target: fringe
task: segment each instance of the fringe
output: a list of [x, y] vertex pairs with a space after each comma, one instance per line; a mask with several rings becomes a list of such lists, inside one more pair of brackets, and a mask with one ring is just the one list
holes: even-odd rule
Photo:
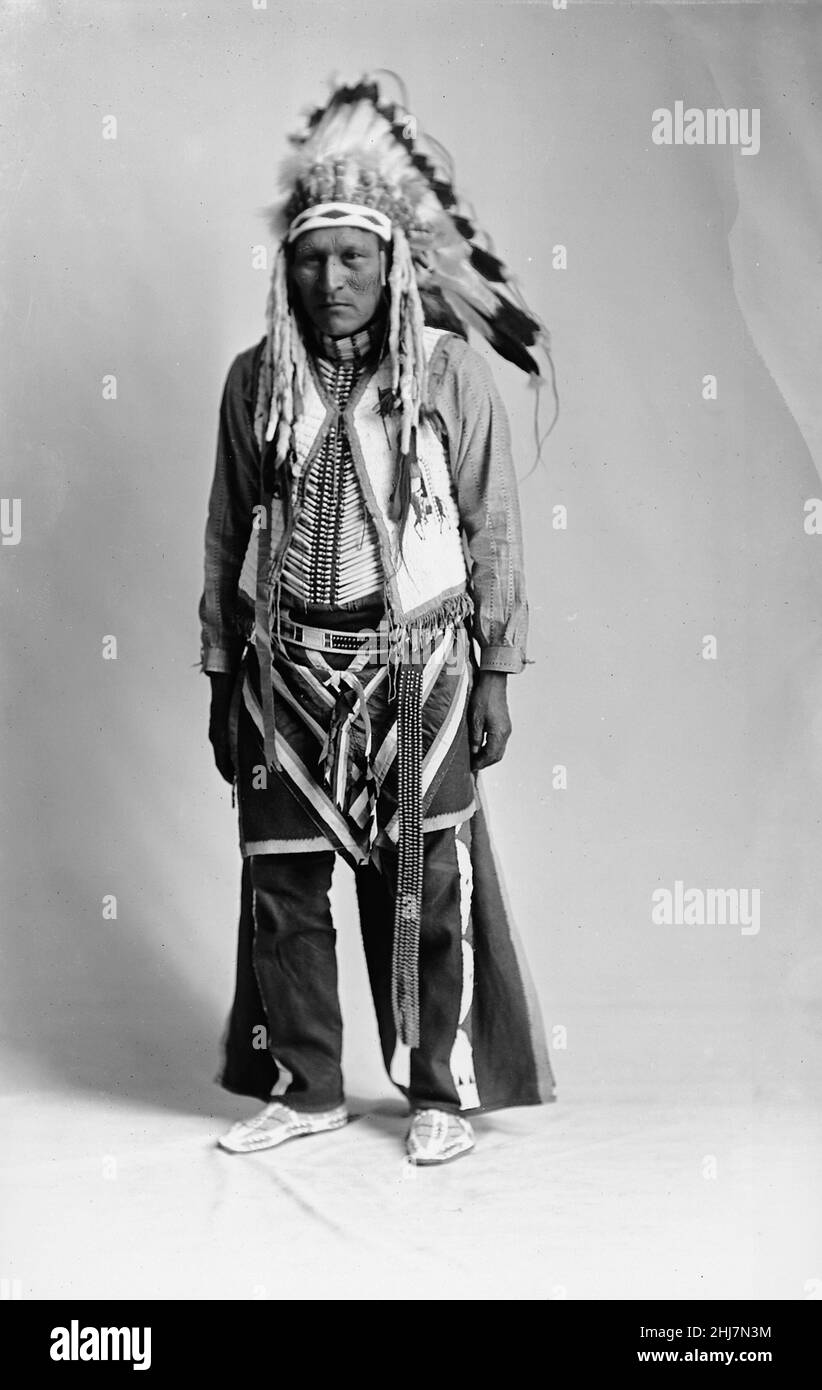
[[448, 598], [429, 612], [411, 621], [396, 623], [389, 618], [388, 653], [388, 693], [390, 701], [397, 697], [399, 676], [403, 669], [413, 665], [420, 667], [424, 665], [435, 637], [450, 625], [457, 626], [471, 616], [474, 610], [474, 605], [470, 595], [466, 592]]
[[394, 666], [420, 662], [420, 655], [438, 632], [450, 625], [457, 625], [473, 615], [474, 609], [473, 600], [467, 591], [450, 597], [429, 612], [409, 621], [392, 622], [389, 635], [389, 665]]

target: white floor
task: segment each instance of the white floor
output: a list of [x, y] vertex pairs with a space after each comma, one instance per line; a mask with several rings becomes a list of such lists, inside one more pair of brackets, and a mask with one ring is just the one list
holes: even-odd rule
[[[804, 971], [806, 997], [711, 996], [706, 976], [701, 1004], [598, 996], [575, 981], [572, 1000], [556, 990], [556, 1009], [545, 1014], [551, 1040], [560, 1018], [566, 1045], [551, 1053], [559, 1087], [556, 1104], [496, 1113], [476, 1120], [477, 1150], [443, 1169], [416, 1170], [404, 1161], [405, 1104], [384, 1077], [361, 954], [344, 929], [341, 962], [345, 1073], [353, 1122], [337, 1133], [292, 1141], [280, 1149], [250, 1156], [229, 1156], [214, 1146], [219, 1133], [258, 1104], [215, 1085], [224, 1004], [230, 996], [232, 946], [225, 940], [218, 970], [207, 953], [191, 960], [214, 975], [211, 1001], [190, 990], [161, 953], [150, 954], [142, 936], [121, 935], [102, 953], [84, 947], [85, 989], [72, 974], [68, 943], [84, 940], [78, 924], [55, 965], [22, 933], [5, 982], [7, 1027], [0, 1052], [0, 1295], [22, 1298], [293, 1299], [807, 1298], [822, 1289], [822, 1054], [816, 985]], [[26, 947], [40, 962], [36, 976], [22, 970]]]
[[294, 1299], [806, 1298], [822, 1274], [819, 1238], [819, 1124], [796, 1105], [747, 1106], [570, 1102], [479, 1119], [475, 1153], [439, 1170], [417, 1170], [402, 1161], [405, 1117], [399, 1103], [387, 1099], [372, 1108], [351, 1102], [357, 1117], [344, 1131], [292, 1142], [277, 1151], [236, 1158], [215, 1149], [214, 1138], [247, 1103], [217, 1095], [215, 1115], [79, 1093], [9, 1096], [0, 1106], [4, 1134], [2, 1274], [6, 1295], [28, 1298]]

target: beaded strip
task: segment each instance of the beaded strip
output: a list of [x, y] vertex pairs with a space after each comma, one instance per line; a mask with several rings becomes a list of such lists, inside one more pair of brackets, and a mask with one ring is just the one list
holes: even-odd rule
[[419, 989], [418, 964], [423, 872], [423, 838], [421, 808], [421, 769], [423, 753], [422, 726], [422, 671], [419, 665], [402, 664], [399, 672], [397, 726], [399, 844], [392, 959], [392, 1006], [398, 1038], [410, 1048], [419, 1047]]
[[[338, 415], [308, 476], [303, 505], [283, 566], [282, 581], [285, 588], [309, 605], [337, 605], [347, 603], [383, 588], [383, 574], [376, 528], [364, 505], [343, 421]], [[317, 365], [327, 389], [342, 412], [359, 374], [354, 360], [329, 362], [317, 357]]]

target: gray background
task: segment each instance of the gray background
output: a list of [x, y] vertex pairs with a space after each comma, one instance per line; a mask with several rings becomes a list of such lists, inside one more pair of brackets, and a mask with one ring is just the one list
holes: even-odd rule
[[[208, 683], [196, 668], [203, 535], [219, 397], [232, 356], [262, 333], [268, 273], [251, 269], [251, 247], [267, 240], [258, 211], [277, 194], [275, 173], [301, 110], [322, 100], [330, 73], [394, 68], [422, 125], [452, 151], [460, 188], [552, 333], [562, 410], [541, 466], [522, 486], [533, 666], [509, 683], [514, 736], [484, 785], [511, 900], [554, 1046], [560, 1105], [487, 1131], [518, 1137], [496, 1172], [534, 1200], [564, 1152], [569, 1183], [593, 1171], [573, 1145], [633, 1144], [626, 1178], [604, 1169], [580, 1209], [590, 1211], [592, 1244], [546, 1272], [543, 1246], [501, 1246], [513, 1296], [611, 1296], [615, 1291], [803, 1296], [819, 1277], [818, 1115], [822, 949], [817, 934], [822, 810], [822, 538], [803, 533], [805, 499], [820, 495], [820, 10], [798, 5], [572, 6], [556, 13], [548, 4], [38, 4], [5, 6], [2, 496], [22, 498], [22, 541], [2, 548], [3, 1087], [19, 1143], [36, 1145], [25, 1172], [12, 1174], [7, 1276], [28, 1295], [279, 1296], [277, 1279], [233, 1267], [225, 1250], [207, 1274], [198, 1253], [206, 1217], [172, 1243], [166, 1264], [156, 1213], [183, 1211], [213, 1135], [249, 1107], [211, 1082], [231, 990], [240, 873], [234, 813], [206, 741]], [[349, 1089], [402, 1133], [381, 1069], [347, 872], [336, 883]], [[760, 107], [763, 147], [754, 158], [725, 147], [660, 148], [651, 143], [651, 111], [683, 99], [692, 106]], [[688, 886], [761, 889], [761, 930], [653, 925], [651, 893], [680, 879]], [[377, 1252], [344, 1261], [307, 1253], [296, 1286], [353, 1295], [389, 1288]], [[520, 476], [533, 462], [532, 395], [522, 377], [493, 359], [509, 410]], [[670, 1259], [698, 1212], [727, 1262]], [[65, 1134], [63, 1173], [39, 1173], [38, 1125]], [[658, 1257], [652, 1243], [660, 1218], [635, 1219], [654, 1183], [672, 1224]], [[646, 1117], [665, 1113], [673, 1126], [678, 1180], [662, 1160], [666, 1120], [653, 1138]], [[49, 1259], [39, 1223], [59, 1211], [66, 1247]], [[136, 1215], [123, 1189], [130, 1162], [149, 1175]], [[764, 1160], [749, 1126], [761, 1121], [782, 1146]], [[704, 1155], [719, 1155], [720, 1189], [701, 1176]], [[172, 1178], [177, 1147], [189, 1140], [198, 1153]], [[105, 1157], [119, 1155], [120, 1186], [100, 1176]], [[100, 380], [117, 373], [117, 402], [103, 401]], [[116, 893], [116, 922], [101, 920], [101, 897]], [[568, 270], [552, 270], [551, 247], [568, 246]], [[701, 399], [702, 376], [719, 378], [716, 402]], [[115, 634], [120, 656], [101, 660], [102, 636]], [[568, 530], [551, 529], [552, 507], [568, 507]], [[102, 117], [114, 114], [116, 141], [101, 139]], [[715, 634], [718, 659], [701, 656], [704, 634]], [[568, 789], [554, 790], [551, 769], [564, 764]], [[550, 1125], [571, 1126], [553, 1150]], [[425, 1225], [414, 1226], [423, 1271]]]

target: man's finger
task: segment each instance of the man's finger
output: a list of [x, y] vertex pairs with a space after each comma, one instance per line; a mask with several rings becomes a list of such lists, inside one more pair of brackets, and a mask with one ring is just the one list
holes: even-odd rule
[[485, 710], [478, 708], [470, 708], [469, 713], [469, 739], [472, 753], [476, 753], [481, 749], [485, 732]]
[[476, 772], [501, 761], [510, 735], [510, 729], [494, 728], [488, 732], [488, 736], [485, 745], [474, 760], [473, 767]]

